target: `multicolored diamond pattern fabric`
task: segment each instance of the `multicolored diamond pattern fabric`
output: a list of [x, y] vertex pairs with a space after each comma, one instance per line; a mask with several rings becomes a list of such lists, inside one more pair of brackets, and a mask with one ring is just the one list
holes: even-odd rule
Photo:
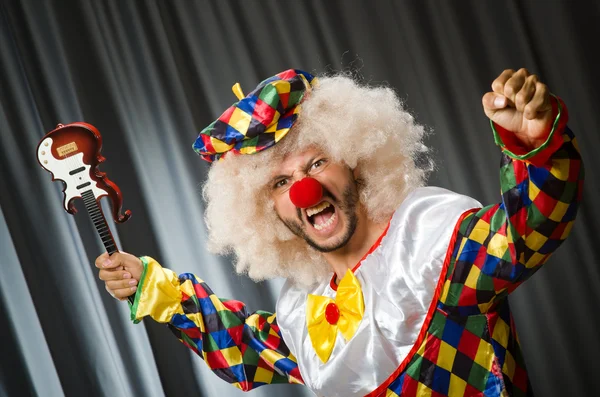
[[[501, 164], [501, 203], [466, 213], [456, 227], [437, 294], [438, 298], [432, 305], [428, 324], [415, 344], [413, 354], [408, 356], [394, 375], [375, 392], [373, 396], [437, 397], [446, 396], [533, 396], [506, 296], [538, 270], [569, 234], [581, 199], [584, 171], [575, 137], [564, 124], [554, 132], [563, 143], [543, 165], [535, 166], [535, 162], [516, 160], [504, 153]], [[296, 360], [284, 343], [274, 314], [264, 312], [248, 313], [242, 302], [218, 299], [205, 283], [191, 274], [182, 274], [178, 279], [181, 301], [176, 303], [168, 326], [183, 343], [202, 357], [215, 373], [242, 390], [248, 390], [270, 383], [303, 383]], [[149, 313], [132, 313], [136, 320]]]
[[193, 149], [205, 160], [211, 162], [222, 157], [227, 153], [252, 154], [268, 148], [278, 142], [286, 135], [297, 119], [300, 108], [300, 103], [309, 89], [313, 86], [316, 80], [312, 75], [303, 71], [290, 69], [280, 73], [261, 82], [251, 93], [228, 108], [218, 119], [202, 130], [193, 145]]

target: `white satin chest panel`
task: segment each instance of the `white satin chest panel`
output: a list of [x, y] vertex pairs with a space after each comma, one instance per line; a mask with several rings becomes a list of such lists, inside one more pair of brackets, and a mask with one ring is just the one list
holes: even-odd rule
[[388, 232], [377, 249], [365, 259], [355, 273], [363, 291], [365, 306], [365, 313], [356, 333], [347, 343], [339, 332], [329, 361], [322, 363], [313, 349], [306, 325], [305, 305], [308, 294], [322, 295], [334, 298], [336, 292], [329, 286], [329, 280], [316, 286], [304, 289], [287, 282], [282, 289], [277, 305], [277, 320], [284, 340], [298, 361], [300, 371], [307, 386], [319, 396], [364, 396], [386, 381], [397, 368], [412, 348], [423, 325], [434, 294], [454, 227], [461, 214], [467, 210], [482, 206], [476, 200], [441, 188], [428, 187], [417, 189], [407, 197], [392, 218]]

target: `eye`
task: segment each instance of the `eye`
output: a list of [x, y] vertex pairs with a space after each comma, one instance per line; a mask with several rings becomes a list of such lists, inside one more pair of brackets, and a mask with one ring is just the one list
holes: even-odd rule
[[325, 159], [320, 159], [311, 165], [311, 170], [316, 170], [320, 168], [325, 164], [327, 160]]
[[275, 183], [273, 187], [276, 189], [280, 188], [286, 185], [287, 185], [288, 181], [287, 179], [281, 179]]

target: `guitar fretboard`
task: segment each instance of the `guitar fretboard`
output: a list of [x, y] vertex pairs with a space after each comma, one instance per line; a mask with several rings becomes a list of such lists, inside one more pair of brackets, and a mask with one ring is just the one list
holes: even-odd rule
[[89, 190], [82, 193], [82, 197], [86, 208], [95, 227], [107, 251], [111, 255], [118, 251], [115, 243], [102, 211], [92, 191]]

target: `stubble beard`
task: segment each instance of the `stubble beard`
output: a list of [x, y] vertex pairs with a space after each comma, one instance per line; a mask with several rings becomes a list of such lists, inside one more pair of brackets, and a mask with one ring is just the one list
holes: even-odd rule
[[292, 233], [306, 241], [309, 246], [322, 253], [326, 253], [335, 251], [345, 246], [349, 242], [355, 231], [358, 223], [358, 218], [356, 211], [359, 199], [356, 183], [349, 182], [344, 190], [341, 201], [337, 199], [330, 194], [326, 195], [336, 206], [337, 210], [342, 212], [347, 220], [347, 225], [342, 236], [338, 240], [329, 245], [321, 245], [315, 241], [307, 234], [303, 223], [301, 209], [297, 210], [298, 219], [284, 219], [279, 217]]

